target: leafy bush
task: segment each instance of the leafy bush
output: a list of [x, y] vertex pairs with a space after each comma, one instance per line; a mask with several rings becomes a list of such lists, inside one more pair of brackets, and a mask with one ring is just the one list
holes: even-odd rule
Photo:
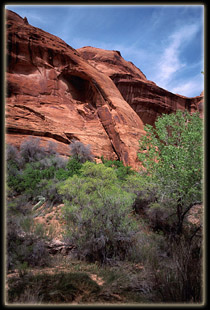
[[60, 183], [60, 181], [56, 178], [54, 178], [49, 180], [45, 179], [41, 180], [37, 186], [37, 195], [40, 194], [45, 198], [46, 202], [46, 206], [59, 204], [63, 202], [62, 197], [58, 192], [58, 187]]
[[[11, 172], [9, 177], [8, 185], [13, 187], [17, 192], [22, 193], [24, 192], [28, 197], [30, 199], [38, 195], [42, 194], [42, 191], [47, 190], [41, 186], [43, 185], [47, 185], [48, 197], [50, 196], [50, 187], [53, 187], [52, 183], [56, 181], [51, 181], [51, 186], [49, 181], [58, 178], [57, 182], [64, 177], [64, 179], [71, 175], [69, 171], [58, 167], [65, 167], [66, 162], [61, 159], [54, 157], [46, 158], [39, 161], [27, 163], [23, 169], [17, 173], [16, 177], [12, 178]], [[61, 174], [64, 170], [64, 176]]]
[[20, 181], [20, 158], [19, 153], [16, 147], [12, 145], [8, 144], [6, 147], [6, 159], [7, 167], [6, 165], [7, 184], [10, 190], [10, 195], [16, 194], [16, 189]]
[[151, 181], [145, 173], [139, 174], [141, 173], [129, 175], [126, 179], [122, 184], [122, 188], [128, 192], [133, 194], [135, 198], [133, 205], [133, 208], [137, 214], [143, 215], [147, 215], [149, 208], [151, 204], [152, 203], [156, 201], [156, 197], [157, 191], [156, 184], [152, 183]]
[[60, 187], [59, 192], [64, 196], [65, 206], [63, 212], [66, 223], [66, 228], [67, 236], [71, 241], [75, 243], [81, 256], [92, 261], [99, 261], [104, 264], [110, 259], [115, 258], [124, 259], [132, 244], [133, 237], [137, 228], [136, 223], [131, 214], [132, 210], [133, 195], [123, 191], [117, 183], [117, 176], [113, 169], [106, 167], [102, 164], [97, 165], [86, 161], [81, 170], [81, 176], [74, 176], [64, 181]]
[[124, 180], [130, 175], [136, 174], [135, 173], [135, 171], [129, 166], [124, 166], [123, 162], [115, 160], [107, 160], [102, 156], [101, 158], [102, 162], [106, 167], [110, 167], [115, 169], [116, 174], [119, 180]]
[[80, 174], [80, 170], [82, 167], [82, 163], [76, 159], [74, 158], [70, 158], [66, 166], [66, 168], [70, 174], [69, 176], [73, 176], [74, 174], [78, 175]]
[[33, 162], [31, 163], [27, 163], [24, 170], [21, 172], [19, 184], [17, 186], [17, 190], [20, 192], [25, 192], [26, 196], [27, 194], [29, 198], [31, 198], [38, 194], [37, 189], [38, 184], [44, 179], [50, 179], [54, 177], [55, 171], [55, 167], [51, 166], [47, 169], [41, 170], [40, 167], [40, 163], [38, 162]]
[[36, 231], [36, 224], [35, 226], [32, 219], [29, 214], [26, 216], [8, 215], [7, 220], [7, 268], [12, 269], [17, 268], [19, 265], [27, 263], [28, 266], [43, 266], [49, 264], [49, 254], [46, 247], [45, 242], [43, 235], [39, 235]]
[[70, 155], [71, 155], [74, 160], [75, 158], [78, 162], [82, 163], [86, 163], [84, 162], [88, 161], [92, 162], [94, 158], [93, 154], [91, 152], [90, 145], [85, 145], [81, 142], [79, 141], [75, 141], [70, 144]]
[[11, 162], [7, 162], [7, 185], [10, 190], [9, 191], [9, 196], [12, 196], [18, 194], [20, 191], [20, 184], [22, 180], [21, 175], [21, 173], [15, 164]]

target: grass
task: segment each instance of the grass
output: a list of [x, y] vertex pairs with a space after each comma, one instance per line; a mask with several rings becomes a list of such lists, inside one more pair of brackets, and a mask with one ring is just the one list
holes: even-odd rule
[[142, 269], [137, 268], [135, 264], [126, 262], [122, 262], [116, 266], [100, 266], [97, 264], [78, 261], [70, 261], [66, 258], [60, 258], [60, 262], [58, 257], [54, 262], [54, 267], [48, 268], [29, 270], [21, 276], [16, 273], [8, 278], [8, 304], [73, 304], [119, 304], [148, 302], [148, 300], [141, 291], [137, 289], [133, 290], [133, 280], [137, 277], [141, 277]]
[[20, 278], [12, 278], [9, 284], [10, 288], [8, 292], [8, 301], [15, 302], [27, 302], [27, 296], [26, 292], [34, 292], [38, 302], [54, 304], [61, 303], [70, 303], [76, 300], [81, 295], [81, 301], [91, 300], [92, 298], [100, 289], [96, 282], [91, 279], [87, 274], [83, 273], [73, 273], [59, 272], [61, 273], [49, 274], [44, 273], [35, 275], [29, 274], [24, 276]]

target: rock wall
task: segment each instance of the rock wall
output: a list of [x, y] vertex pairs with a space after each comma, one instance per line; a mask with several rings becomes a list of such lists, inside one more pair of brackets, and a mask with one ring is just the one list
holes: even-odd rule
[[138, 140], [143, 133], [143, 122], [124, 99], [111, 79], [96, 69], [81, 57], [79, 53], [60, 39], [29, 24], [15, 13], [7, 11], [7, 51], [8, 55], [7, 72], [7, 90], [6, 111], [7, 142], [19, 146], [22, 140], [29, 135], [40, 136], [43, 142], [51, 140], [57, 143], [58, 151], [63, 155], [69, 155], [69, 144], [75, 139], [92, 146], [92, 151], [96, 158], [102, 156], [112, 159], [120, 159], [126, 164], [135, 166], [136, 156], [136, 151], [138, 147]]
[[154, 125], [155, 120], [163, 113], [171, 113], [176, 111], [177, 109], [182, 110], [186, 109], [192, 112], [199, 110], [202, 114], [203, 106], [203, 93], [199, 96], [191, 98], [186, 97], [176, 94], [174, 94], [164, 89], [157, 86], [154, 82], [147, 80], [146, 76], [130, 62], [124, 60], [118, 51], [108, 51], [92, 47], [84, 47], [77, 50], [92, 66], [93, 66], [111, 78], [119, 90], [126, 102], [128, 102], [133, 109], [140, 117], [144, 124]]

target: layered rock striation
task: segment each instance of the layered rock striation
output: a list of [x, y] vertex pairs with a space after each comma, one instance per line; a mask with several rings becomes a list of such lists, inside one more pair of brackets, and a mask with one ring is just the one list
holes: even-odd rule
[[59, 152], [64, 155], [69, 154], [69, 145], [74, 139], [91, 145], [93, 154], [97, 157], [103, 156], [107, 158], [122, 160], [125, 164], [134, 165], [138, 140], [143, 133], [143, 122], [124, 99], [111, 79], [92, 66], [74, 49], [60, 39], [29, 24], [15, 13], [7, 11], [7, 51], [8, 55], [7, 72], [7, 96], [6, 114], [7, 142], [19, 146], [22, 140], [28, 135], [39, 136], [44, 141], [52, 140], [57, 143]]
[[54, 141], [57, 145], [57, 151], [62, 155], [69, 155], [69, 144], [76, 140], [80, 141], [85, 144], [90, 144], [93, 153], [97, 159], [102, 155], [106, 158], [123, 160], [124, 164], [136, 167], [137, 161], [138, 140], [144, 132], [143, 128], [145, 123], [154, 123], [155, 118], [163, 112], [168, 113], [180, 108], [198, 109], [198, 101], [202, 97], [186, 98], [172, 94], [158, 87], [152, 82], [148, 81], [143, 73], [131, 63], [124, 60], [118, 51], [108, 51], [87, 47], [78, 50], [74, 49], [59, 38], [29, 24], [26, 18], [22, 18], [14, 12], [7, 10], [6, 18], [7, 36], [7, 69], [6, 76], [7, 80], [6, 99], [6, 128], [7, 132], [6, 143], [10, 143], [19, 147], [24, 138], [31, 135], [40, 137], [43, 144], [49, 141]]
[[174, 113], [177, 109], [182, 110], [186, 109], [192, 112], [199, 110], [202, 114], [203, 108], [203, 93], [199, 96], [191, 98], [186, 97], [176, 94], [174, 94], [158, 86], [153, 82], [148, 80], [144, 74], [130, 62], [124, 60], [121, 56], [120, 52], [116, 51], [108, 51], [97, 48], [87, 46], [79, 49], [78, 50], [83, 57], [85, 59], [93, 66], [103, 73], [109, 76], [113, 81], [119, 90], [126, 102], [128, 102], [133, 109], [140, 117], [144, 124], [148, 124], [153, 125], [158, 116], [164, 113]]

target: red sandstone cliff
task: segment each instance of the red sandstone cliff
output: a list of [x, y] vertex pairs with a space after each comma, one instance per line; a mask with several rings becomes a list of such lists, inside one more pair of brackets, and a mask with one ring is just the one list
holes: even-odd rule
[[168, 113], [179, 108], [197, 109], [197, 104], [202, 97], [186, 98], [172, 94], [158, 87], [152, 82], [148, 81], [142, 72], [131, 63], [124, 60], [117, 51], [107, 51], [86, 47], [77, 51], [58, 38], [38, 28], [31, 26], [26, 19], [22, 19], [19, 15], [11, 11], [7, 11], [7, 52], [8, 56], [7, 67], [6, 123], [7, 133], [6, 142], [18, 146], [29, 135], [39, 136], [43, 143], [47, 141], [52, 140], [57, 143], [58, 151], [65, 156], [69, 154], [69, 145], [72, 140], [78, 140], [86, 144], [90, 144], [92, 151], [96, 158], [102, 156], [112, 159], [119, 159], [128, 165], [136, 166], [136, 153], [138, 149], [138, 140], [144, 132], [143, 127], [144, 123], [153, 123], [155, 118], [163, 112]]
[[149, 124], [153, 125], [157, 117], [163, 113], [170, 113], [174, 112], [178, 109], [183, 110], [187, 109], [192, 112], [199, 110], [201, 113], [203, 108], [203, 93], [199, 96], [192, 98], [185, 97], [180, 95], [174, 94], [164, 89], [157, 86], [154, 82], [147, 80], [144, 74], [130, 62], [124, 60], [118, 51], [108, 51], [92, 47], [84, 47], [79, 49], [78, 48], [79, 53], [93, 66], [103, 73], [109, 76], [113, 81], [119, 90], [123, 97], [140, 117], [144, 124]]

